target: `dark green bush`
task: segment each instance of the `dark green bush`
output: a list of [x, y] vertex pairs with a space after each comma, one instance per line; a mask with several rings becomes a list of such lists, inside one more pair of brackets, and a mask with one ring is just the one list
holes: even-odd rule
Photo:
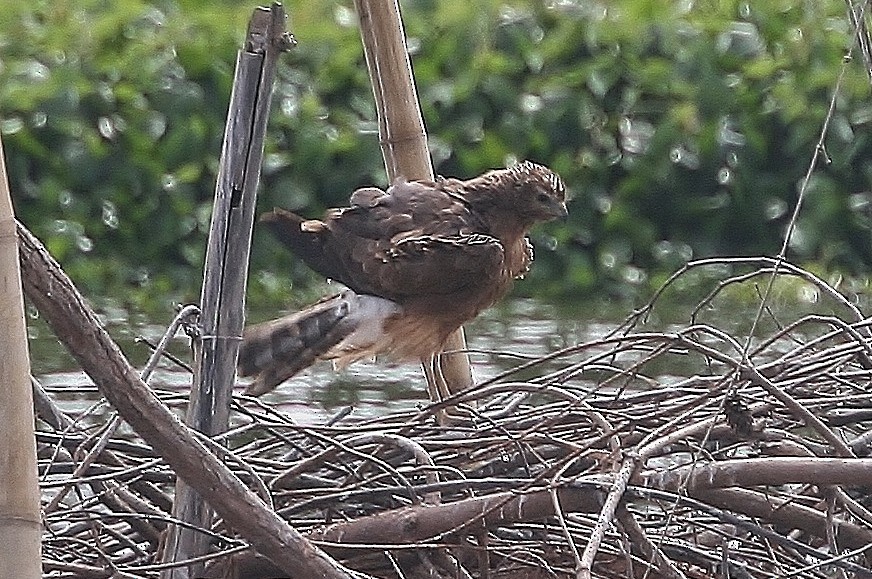
[[[506, 1], [408, 0], [402, 5], [418, 88], [438, 173], [466, 177], [525, 157], [548, 164], [563, 175], [573, 194], [570, 222], [536, 231], [537, 266], [519, 291], [555, 297], [598, 291], [632, 293], [657, 272], [669, 271], [695, 256], [776, 253], [816, 145], [850, 39], [843, 2], [698, 3], [627, 0]], [[138, 301], [196, 298], [221, 139], [237, 50], [253, 7], [232, 2], [40, 0], [7, 8], [0, 15], [0, 121], [17, 212], [88, 293], [116, 295]], [[277, 203], [316, 217], [327, 206], [342, 203], [356, 186], [385, 183], [375, 132], [374, 111], [351, 3], [315, 2], [287, 6], [299, 45], [281, 64], [268, 140], [260, 204], [265, 209]], [[855, 274], [865, 274], [872, 263], [870, 220], [872, 149], [866, 129], [872, 121], [868, 81], [859, 58], [847, 65], [825, 144], [826, 154], [807, 191], [789, 258]], [[301, 265], [256, 232], [250, 287], [257, 297], [312, 278]]]

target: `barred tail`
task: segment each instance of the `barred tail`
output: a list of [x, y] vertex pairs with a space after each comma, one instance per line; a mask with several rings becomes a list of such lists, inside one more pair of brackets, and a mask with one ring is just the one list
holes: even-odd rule
[[313, 363], [355, 330], [357, 323], [348, 316], [351, 306], [350, 298], [353, 294], [340, 294], [323, 300], [291, 315], [245, 329], [239, 355], [238, 369], [241, 376], [256, 376], [255, 380], [246, 389], [245, 393], [254, 396], [265, 394]]

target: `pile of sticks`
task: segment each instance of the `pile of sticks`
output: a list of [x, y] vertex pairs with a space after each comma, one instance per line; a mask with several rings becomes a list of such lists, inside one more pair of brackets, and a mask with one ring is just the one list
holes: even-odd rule
[[[361, 421], [341, 414], [323, 424], [302, 426], [276, 408], [255, 399], [234, 397], [230, 431], [206, 444], [243, 482], [284, 520], [354, 577], [869, 577], [872, 560], [872, 457], [872, 337], [868, 320], [855, 304], [819, 278], [788, 263], [764, 258], [694, 262], [675, 275], [658, 295], [609, 336], [558, 351], [500, 375], [439, 404]], [[108, 428], [106, 414], [70, 416], [58, 410], [50, 394], [35, 385], [39, 406], [38, 440], [46, 533], [43, 554], [45, 575], [53, 577], [160, 576], [162, 538], [169, 523], [175, 473], [162, 456], [119, 423]], [[204, 532], [211, 539], [205, 574], [211, 577], [287, 577], [250, 547], [259, 548], [219, 518]], [[739, 328], [717, 323], [733, 296], [771, 281], [818, 295], [813, 314], [761, 308], [759, 317]], [[682, 323], [651, 331], [646, 319], [657, 312], [658, 301], [692, 274], [710, 266], [729, 273]], [[159, 396], [173, 406], [181, 402], [168, 393]]]

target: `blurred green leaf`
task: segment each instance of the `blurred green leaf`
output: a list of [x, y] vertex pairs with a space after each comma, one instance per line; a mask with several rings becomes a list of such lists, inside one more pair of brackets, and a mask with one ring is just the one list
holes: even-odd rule
[[[539, 2], [532, 0], [406, 0], [402, 5], [418, 90], [438, 173], [465, 178], [523, 157], [549, 164], [562, 174], [573, 196], [570, 221], [537, 230], [537, 265], [517, 291], [557, 297], [604, 290], [626, 296], [690, 258], [716, 255], [776, 253], [818, 137], [850, 39], [843, 2], [669, 3], [646, 0]], [[36, 0], [0, 10], [0, 123], [17, 212], [77, 280], [96, 293], [113, 293], [140, 302], [196, 299], [221, 141], [237, 53], [253, 6], [226, 1], [160, 0]], [[283, 205], [312, 217], [344, 201], [355, 187], [385, 183], [370, 90], [352, 3], [332, 0], [288, 6], [290, 27], [300, 44], [281, 61], [268, 137], [260, 207]], [[857, 59], [848, 65], [825, 147], [831, 164], [819, 167], [788, 257], [828, 269], [866, 275], [872, 262], [871, 161], [869, 83]], [[315, 278], [257, 229], [252, 257], [252, 294], [267, 299]]]

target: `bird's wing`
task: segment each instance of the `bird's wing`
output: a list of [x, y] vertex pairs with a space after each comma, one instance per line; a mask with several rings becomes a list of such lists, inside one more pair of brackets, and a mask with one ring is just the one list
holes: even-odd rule
[[373, 188], [360, 189], [353, 194], [348, 207], [328, 211], [323, 220], [306, 220], [288, 211], [277, 209], [261, 218], [278, 238], [318, 273], [342, 283], [355, 291], [393, 299], [422, 294], [447, 294], [481, 284], [501, 273], [503, 249], [498, 240], [490, 236], [472, 233], [474, 217], [466, 206], [431, 183], [398, 181], [386, 192]]
[[409, 296], [452, 294], [485, 286], [490, 283], [501, 274], [504, 256], [503, 247], [497, 239], [487, 235], [474, 234], [449, 236], [420, 236], [408, 237], [396, 243], [380, 254], [367, 259], [361, 265], [374, 285], [385, 295], [393, 296], [398, 299]]
[[[322, 220], [308, 220], [284, 209], [276, 208], [260, 217], [260, 222], [267, 226], [276, 238], [315, 271], [352, 287], [343, 257], [353, 251], [372, 254], [390, 245], [392, 238], [399, 234], [423, 233], [428, 219], [432, 222], [440, 211], [452, 204], [443, 202], [448, 198], [418, 184], [400, 181], [386, 191], [372, 187], [358, 189], [351, 195], [349, 207], [328, 210]], [[441, 218], [439, 226], [450, 231], [453, 226]]]
[[289, 211], [280, 208], [276, 208], [260, 217], [260, 222], [267, 226], [273, 235], [294, 254], [305, 262], [311, 268], [325, 277], [345, 283], [345, 273], [340, 259], [335, 253], [335, 247], [330, 242], [331, 235], [324, 222], [316, 220], [307, 220]]

